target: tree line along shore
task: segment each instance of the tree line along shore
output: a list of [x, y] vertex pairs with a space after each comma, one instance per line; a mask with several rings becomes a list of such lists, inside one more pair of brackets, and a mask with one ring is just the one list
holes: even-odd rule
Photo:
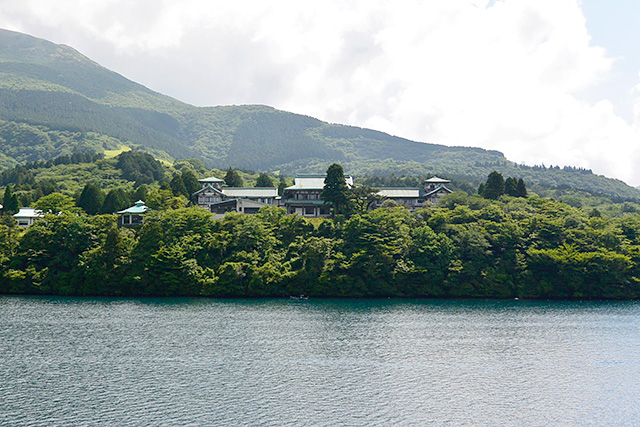
[[538, 196], [518, 197], [499, 195], [494, 199], [458, 192], [443, 197], [439, 204], [413, 211], [389, 204], [378, 209], [310, 220], [274, 207], [262, 208], [256, 215], [228, 214], [218, 221], [200, 207], [168, 207], [148, 213], [141, 228], [118, 228], [115, 215], [89, 215], [71, 206], [58, 206], [55, 214], [48, 214], [23, 231], [4, 220], [0, 227], [0, 294], [32, 294], [90, 296], [196, 296], [219, 297], [278, 297], [303, 294], [315, 297], [393, 297], [583, 299], [637, 299], [640, 295], [640, 215], [635, 210], [614, 218]]

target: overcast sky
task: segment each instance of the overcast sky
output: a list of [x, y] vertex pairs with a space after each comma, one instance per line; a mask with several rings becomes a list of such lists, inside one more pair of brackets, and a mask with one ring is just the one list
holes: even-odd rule
[[569, 165], [585, 167], [636, 186], [640, 181], [640, 0], [357, 0], [166, 0], [1, 0], [0, 5], [0, 26], [71, 46], [102, 65], [152, 89], [195, 105], [262, 104], [332, 122], [366, 127], [422, 142], [500, 149], [510, 160], [526, 164]]

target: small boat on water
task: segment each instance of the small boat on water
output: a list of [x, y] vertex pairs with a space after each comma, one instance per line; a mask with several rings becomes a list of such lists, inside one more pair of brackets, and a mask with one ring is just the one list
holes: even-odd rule
[[290, 299], [297, 300], [308, 300], [309, 298], [310, 297], [302, 294], [298, 296], [293, 296], [295, 295], [290, 296]]

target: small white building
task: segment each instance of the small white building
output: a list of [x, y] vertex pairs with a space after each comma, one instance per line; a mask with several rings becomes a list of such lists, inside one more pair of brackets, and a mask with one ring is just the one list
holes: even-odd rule
[[23, 227], [28, 227], [34, 223], [37, 219], [43, 217], [44, 213], [40, 210], [34, 208], [26, 207], [24, 208], [20, 208], [18, 213], [13, 215], [17, 222], [18, 226]]

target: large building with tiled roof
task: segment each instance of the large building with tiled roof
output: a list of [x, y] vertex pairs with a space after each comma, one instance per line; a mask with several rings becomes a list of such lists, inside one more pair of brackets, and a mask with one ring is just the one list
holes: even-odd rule
[[[299, 174], [295, 176], [293, 185], [285, 188], [282, 196], [278, 197], [278, 189], [274, 187], [257, 187], [253, 188], [235, 187], [223, 187], [224, 181], [218, 178], [212, 177], [199, 180], [202, 185], [201, 189], [192, 195], [197, 205], [217, 215], [222, 215], [227, 212], [236, 212], [252, 214], [257, 212], [263, 206], [281, 206], [290, 214], [296, 214], [308, 217], [329, 217], [331, 213], [330, 205], [321, 198], [326, 174]], [[402, 206], [412, 210], [422, 207], [426, 203], [437, 203], [441, 197], [452, 192], [446, 186], [451, 181], [435, 176], [423, 182], [422, 187], [390, 187], [380, 188], [378, 193], [381, 198], [373, 207], [379, 207], [387, 200], [391, 200]], [[345, 176], [347, 186], [351, 188], [354, 184], [352, 176]]]
[[[296, 175], [294, 179], [294, 185], [284, 189], [281, 203], [288, 213], [311, 217], [327, 217], [331, 215], [330, 204], [325, 203], [321, 196], [324, 186], [324, 182], [326, 175]], [[345, 176], [347, 187], [353, 187], [353, 178], [350, 176]]]
[[278, 189], [274, 187], [257, 187], [253, 188], [237, 187], [223, 187], [224, 180], [214, 177], [210, 177], [197, 181], [202, 185], [201, 189], [192, 195], [197, 205], [210, 211], [215, 214], [222, 214], [226, 212], [233, 211], [244, 213], [256, 213], [259, 208], [265, 206], [278, 206]]

